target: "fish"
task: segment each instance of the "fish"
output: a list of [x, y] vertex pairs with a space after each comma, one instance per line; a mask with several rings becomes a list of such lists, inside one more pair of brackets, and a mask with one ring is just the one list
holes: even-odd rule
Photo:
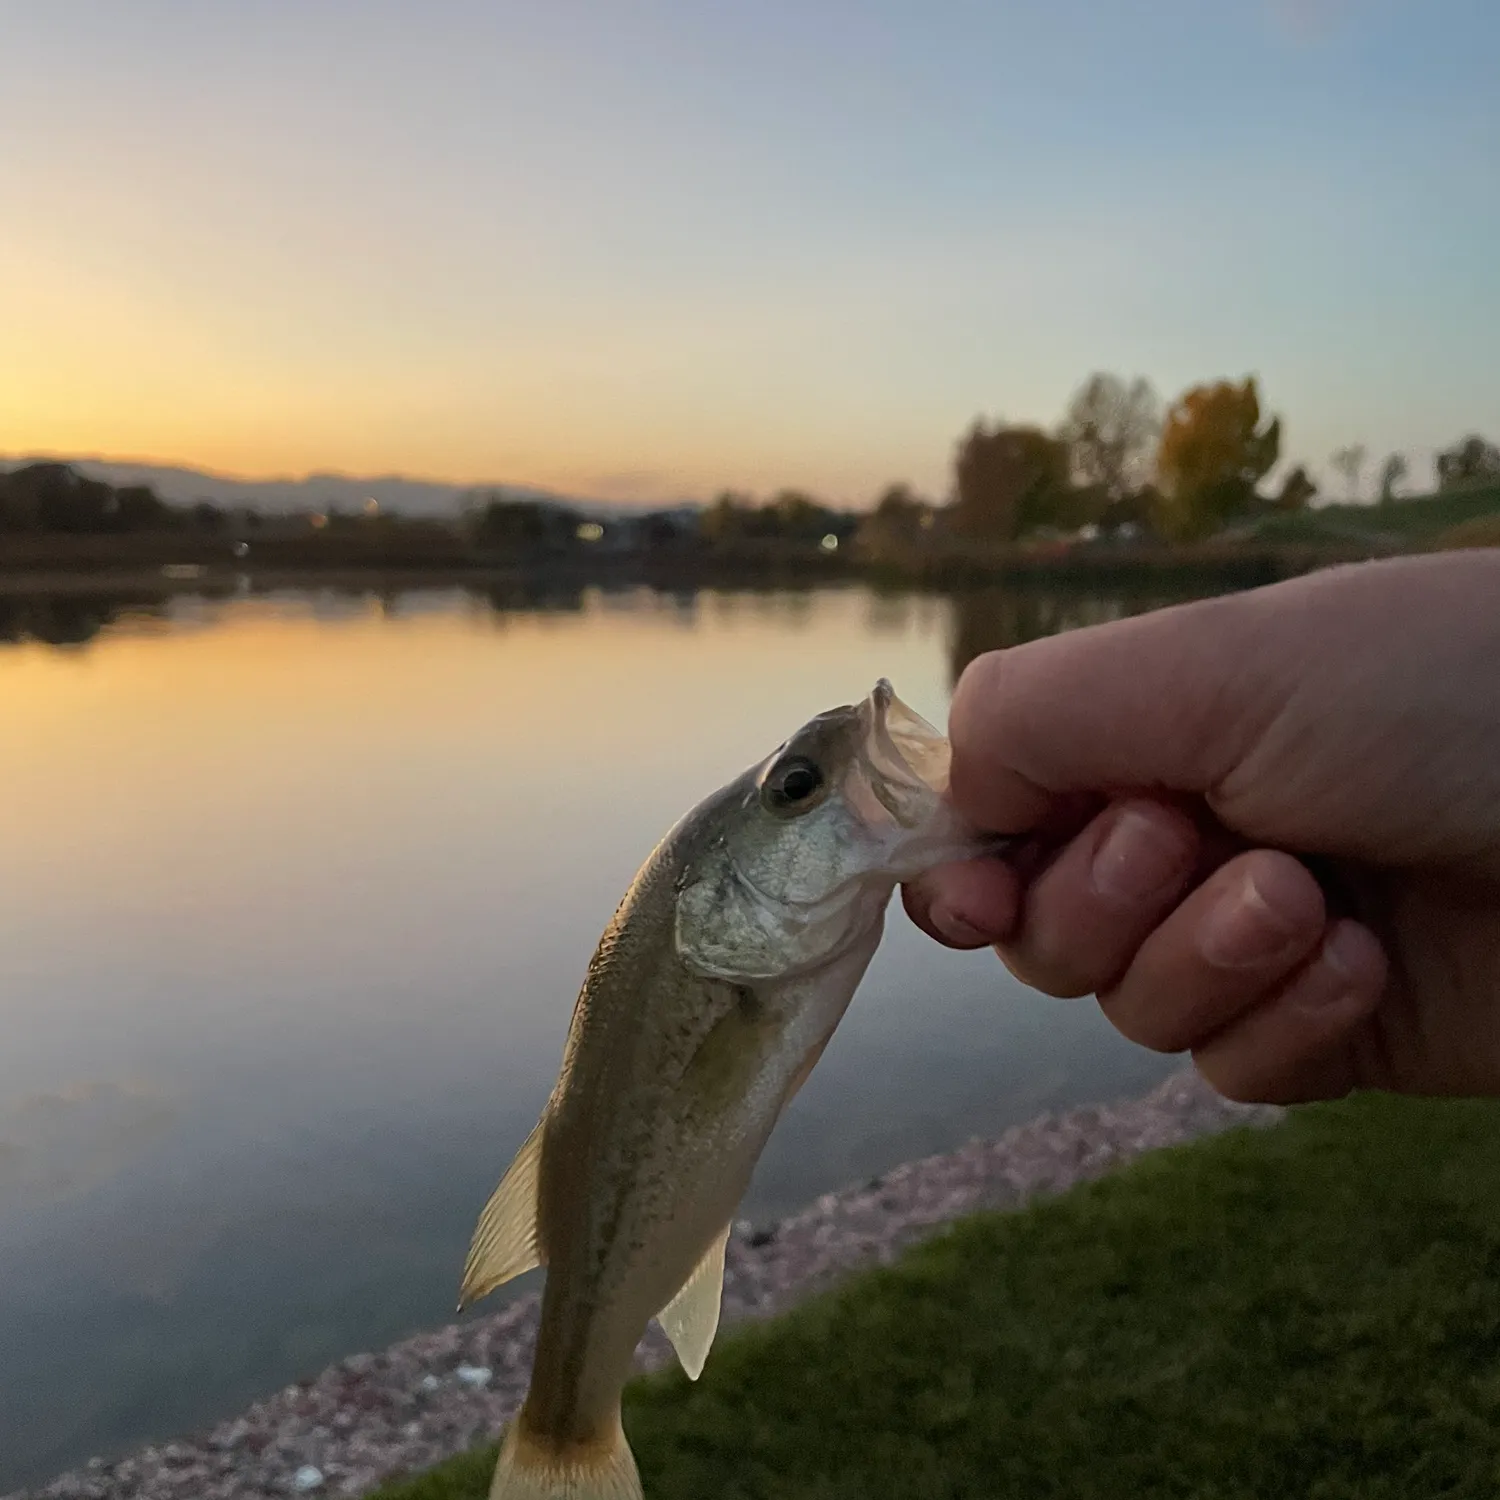
[[949, 742], [880, 680], [864, 700], [820, 713], [764, 759], [695, 806], [664, 836], [634, 878], [597, 945], [573, 1010], [559, 1076], [539, 1119], [479, 1217], [463, 1273], [460, 1310], [527, 1270], [546, 1268], [529, 1391], [502, 1439], [490, 1500], [641, 1500], [643, 1487], [621, 1423], [621, 1397], [638, 1344], [655, 1317], [689, 1378], [699, 1378], [718, 1328], [726, 1245], [733, 1217], [773, 1127], [829, 1044], [881, 940], [886, 909], [896, 885], [948, 860], [971, 857], [982, 845], [946, 799]]

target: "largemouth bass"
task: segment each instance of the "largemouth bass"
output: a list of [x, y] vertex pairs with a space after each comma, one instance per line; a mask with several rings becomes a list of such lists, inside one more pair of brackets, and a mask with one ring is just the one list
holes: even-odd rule
[[559, 1078], [535, 1128], [480, 1217], [465, 1269], [460, 1307], [535, 1266], [547, 1267], [530, 1389], [502, 1444], [490, 1500], [639, 1500], [642, 1486], [620, 1422], [620, 1398], [639, 1340], [656, 1316], [690, 1378], [700, 1375], [718, 1326], [726, 1240], [732, 1218], [776, 1120], [816, 1065], [876, 950], [894, 885], [937, 864], [976, 852], [977, 841], [945, 801], [949, 744], [880, 681], [865, 701], [821, 713], [766, 759], [695, 807], [666, 835], [638, 873], [599, 942], [576, 1002]]

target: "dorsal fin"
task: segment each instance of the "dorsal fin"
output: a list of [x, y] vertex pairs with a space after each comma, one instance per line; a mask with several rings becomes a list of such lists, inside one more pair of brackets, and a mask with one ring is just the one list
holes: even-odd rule
[[538, 1181], [544, 1120], [531, 1131], [480, 1216], [467, 1257], [459, 1301], [460, 1310], [511, 1279], [543, 1263], [537, 1228]]
[[688, 1377], [695, 1381], [701, 1373], [716, 1333], [720, 1315], [725, 1253], [729, 1229], [727, 1223], [724, 1230], [717, 1235], [681, 1289], [658, 1315], [658, 1322], [672, 1344]]

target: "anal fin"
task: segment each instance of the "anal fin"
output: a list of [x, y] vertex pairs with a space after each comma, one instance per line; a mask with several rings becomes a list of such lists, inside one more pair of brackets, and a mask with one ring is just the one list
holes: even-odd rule
[[727, 1223], [724, 1230], [717, 1235], [681, 1289], [658, 1315], [657, 1320], [673, 1346], [689, 1379], [696, 1380], [701, 1373], [716, 1333], [720, 1316], [725, 1254], [729, 1228]]
[[539, 1122], [524, 1142], [502, 1180], [481, 1213], [467, 1256], [458, 1306], [460, 1310], [511, 1279], [542, 1264], [537, 1225], [538, 1182], [544, 1122]]

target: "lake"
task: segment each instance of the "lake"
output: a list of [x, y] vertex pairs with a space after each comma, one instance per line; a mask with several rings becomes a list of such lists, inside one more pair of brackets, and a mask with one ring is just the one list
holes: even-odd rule
[[[956, 669], [978, 650], [1163, 602], [1038, 592], [883, 596], [858, 587], [793, 593], [475, 590], [250, 592], [245, 585], [224, 597], [0, 597], [0, 1493], [86, 1459], [201, 1426], [334, 1359], [449, 1320], [473, 1221], [550, 1091], [576, 990], [595, 941], [643, 856], [678, 815], [824, 708], [862, 696], [879, 675], [940, 724]], [[778, 1215], [829, 1189], [1058, 1107], [1145, 1090], [1173, 1064], [1119, 1040], [1090, 1003], [1046, 1001], [1010, 979], [991, 956], [944, 952], [917, 933], [894, 904], [887, 939], [831, 1048], [771, 1140], [743, 1212], [753, 1220]]]

